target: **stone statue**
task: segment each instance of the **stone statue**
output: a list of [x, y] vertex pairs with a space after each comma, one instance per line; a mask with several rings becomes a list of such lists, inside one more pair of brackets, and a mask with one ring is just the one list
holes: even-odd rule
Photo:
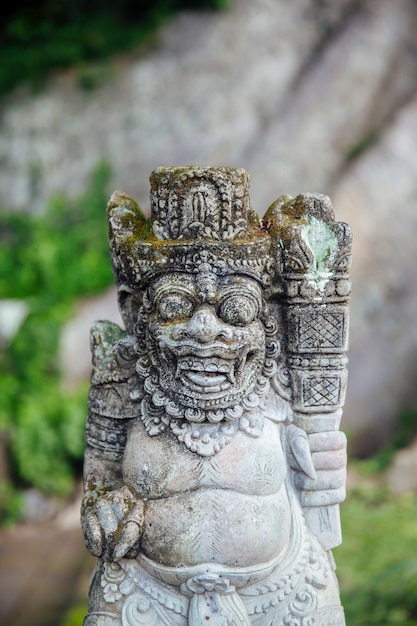
[[350, 246], [351, 237], [348, 225], [335, 222], [330, 201], [325, 195], [281, 196], [260, 220], [249, 206], [249, 176], [243, 169], [220, 167], [165, 167], [150, 174], [152, 219], [146, 220], [135, 201], [116, 191], [107, 205], [110, 245], [124, 330], [109, 322], [97, 322], [90, 333], [93, 362], [85, 451], [85, 494], [82, 507], [82, 524], [87, 547], [98, 559], [89, 589], [89, 611], [84, 626], [178, 626], [210, 624], [214, 626], [341, 626], [345, 624], [331, 550], [341, 542], [338, 505], [344, 499], [346, 440], [339, 427], [346, 386]]

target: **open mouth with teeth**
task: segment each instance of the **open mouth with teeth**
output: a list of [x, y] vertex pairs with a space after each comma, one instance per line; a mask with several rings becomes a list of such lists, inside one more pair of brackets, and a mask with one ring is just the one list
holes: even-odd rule
[[165, 343], [160, 343], [161, 355], [165, 365], [165, 371], [174, 373], [173, 377], [181, 387], [178, 391], [182, 394], [210, 398], [221, 397], [229, 392], [236, 393], [244, 390], [247, 392], [259, 370], [260, 365], [259, 350], [250, 350], [245, 346], [238, 348], [225, 350], [223, 346], [217, 348], [213, 346], [208, 349], [197, 348], [193, 346], [181, 345], [169, 346]]
[[227, 390], [236, 382], [236, 374], [234, 365], [234, 361], [225, 361], [216, 357], [204, 359], [192, 356], [178, 359], [176, 372], [176, 376], [185, 386], [189, 386], [196, 391], [203, 389], [204, 392], [211, 393]]

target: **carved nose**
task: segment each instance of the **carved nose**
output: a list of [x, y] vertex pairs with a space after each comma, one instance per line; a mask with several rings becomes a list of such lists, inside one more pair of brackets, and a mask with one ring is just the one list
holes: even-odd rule
[[231, 329], [227, 328], [216, 316], [214, 313], [207, 309], [203, 309], [196, 312], [189, 321], [184, 330], [186, 334], [189, 337], [203, 343], [208, 343], [218, 339], [231, 339], [233, 334]]

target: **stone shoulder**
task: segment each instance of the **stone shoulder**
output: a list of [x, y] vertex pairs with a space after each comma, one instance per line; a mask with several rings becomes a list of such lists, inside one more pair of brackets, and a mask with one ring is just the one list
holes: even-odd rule
[[89, 411], [108, 418], [129, 418], [136, 417], [140, 411], [140, 405], [135, 398], [135, 390], [139, 385], [136, 369], [136, 362], [137, 358], [134, 345], [134, 338], [116, 324], [109, 321], [97, 321], [92, 325], [90, 333], [90, 342], [93, 366], [89, 396]]

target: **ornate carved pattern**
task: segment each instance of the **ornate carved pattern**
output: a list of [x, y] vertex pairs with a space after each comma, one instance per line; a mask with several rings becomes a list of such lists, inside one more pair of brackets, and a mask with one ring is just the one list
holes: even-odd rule
[[183, 239], [188, 240], [192, 239], [231, 240], [248, 235], [248, 175], [242, 170], [231, 168], [196, 168], [178, 167], [176, 168], [159, 168], [151, 174], [151, 205], [153, 217], [153, 231], [158, 238], [164, 240]]
[[337, 276], [341, 274], [347, 276], [351, 265], [352, 257], [351, 253], [352, 237], [351, 229], [346, 223], [340, 222], [335, 222], [334, 226], [338, 239], [338, 248], [334, 260], [332, 270]]
[[317, 407], [338, 405], [340, 403], [341, 395], [341, 380], [339, 376], [328, 376], [323, 375], [315, 377], [309, 376], [304, 378], [302, 391], [303, 395], [303, 404], [307, 407]]
[[221, 451], [232, 439], [238, 428], [237, 422], [233, 423], [224, 422], [217, 425], [211, 424], [210, 425], [192, 424], [185, 422], [179, 422], [172, 421], [170, 425], [172, 432], [177, 436], [178, 440], [186, 446], [190, 450], [203, 457], [208, 457]]
[[[232, 439], [238, 429], [251, 437], [259, 437], [263, 428], [262, 412], [265, 405], [265, 400], [270, 390], [270, 379], [277, 374], [277, 359], [280, 353], [280, 345], [276, 338], [277, 324], [271, 315], [262, 314], [262, 321], [265, 337], [265, 352], [263, 362], [259, 366], [257, 376], [252, 383], [248, 377], [240, 395], [225, 396], [229, 403], [225, 408], [219, 403], [224, 402], [219, 386], [219, 397], [214, 399], [209, 407], [205, 407], [205, 398], [194, 394], [190, 389], [186, 407], [182, 403], [183, 394], [175, 386], [175, 393], [170, 393], [162, 388], [157, 366], [160, 360], [156, 343], [147, 332], [147, 325], [150, 314], [154, 307], [153, 300], [149, 299], [140, 309], [139, 314], [140, 323], [136, 327], [137, 338], [136, 347], [140, 357], [137, 362], [136, 370], [139, 376], [139, 383], [135, 390], [135, 398], [141, 399], [140, 417], [148, 433], [151, 437], [160, 435], [169, 427], [181, 443], [196, 454], [206, 457], [219, 453]], [[235, 381], [235, 369], [242, 373], [246, 356], [233, 360], [225, 360], [221, 358], [221, 348], [218, 342], [216, 357], [198, 357], [191, 354], [181, 363], [186, 370], [197, 371], [207, 367], [207, 376], [211, 373], [227, 376], [229, 380]], [[240, 311], [240, 315], [250, 315], [249, 322], [257, 315], [257, 307], [254, 302], [240, 301], [243, 283], [239, 283], [239, 288], [231, 301], [223, 300], [223, 303], [232, 302], [222, 313], [227, 318]], [[180, 300], [174, 302], [175, 315], [183, 316], [182, 304]], [[165, 291], [169, 279], [164, 277], [163, 282]], [[281, 381], [281, 387], [288, 386], [288, 381]], [[227, 336], [229, 350], [231, 337], [230, 332]], [[249, 348], [243, 341], [243, 353]], [[246, 322], [246, 316], [242, 320], [242, 327]], [[177, 360], [176, 370], [181, 371]], [[205, 292], [201, 296], [200, 289], [199, 296], [205, 298]], [[195, 406], [189, 406], [191, 399]], [[167, 308], [166, 316], [171, 314]], [[209, 344], [204, 343], [206, 351]]]
[[119, 453], [123, 451], [126, 443], [127, 433], [127, 425], [126, 420], [113, 419], [95, 414], [90, 412], [86, 427], [86, 440], [89, 446], [98, 450], [104, 450], [115, 453]]
[[126, 575], [122, 568], [116, 563], [105, 563], [101, 580], [101, 586], [103, 589], [103, 597], [106, 603], [114, 604], [123, 597], [118, 586], [126, 579]]
[[198, 475], [199, 483], [211, 486], [217, 486], [219, 483], [219, 478], [222, 474], [222, 471], [215, 457], [210, 457], [208, 458], [201, 458], [197, 466], [197, 471]]
[[122, 626], [122, 621], [118, 617], [111, 613], [102, 611], [104, 612], [96, 612], [90, 614], [84, 619], [83, 626]]
[[[123, 625], [128, 626], [154, 625], [163, 626], [195, 626], [208, 616], [211, 621], [222, 618], [225, 624], [255, 626], [266, 624], [284, 624], [300, 626], [321, 623], [318, 619], [321, 614], [317, 592], [325, 590], [329, 582], [329, 565], [307, 539], [304, 526], [296, 523], [294, 545], [289, 546], [283, 560], [285, 564], [274, 566], [262, 581], [237, 588], [226, 575], [210, 571], [192, 576], [177, 587], [158, 580], [156, 567], [154, 576], [133, 561], [127, 561], [123, 566], [126, 578], [119, 587], [122, 594], [127, 597], [123, 606]], [[187, 570], [165, 568], [166, 574], [175, 579], [180, 572], [181, 578], [186, 577]], [[336, 626], [344, 626], [344, 621], [336, 621]], [[252, 578], [249, 573], [240, 576]], [[223, 515], [219, 509], [219, 520]]]
[[[160, 168], [151, 174], [151, 220], [146, 220], [136, 203], [123, 194], [113, 194], [108, 206], [110, 245], [121, 311], [127, 332], [109, 323], [97, 322], [92, 331], [93, 374], [89, 397], [90, 412], [86, 430], [85, 486], [82, 525], [88, 548], [100, 560], [90, 590], [90, 610], [85, 626], [198, 626], [206, 622], [223, 626], [345, 626], [336, 582], [327, 550], [338, 544], [337, 505], [343, 484], [343, 438], [327, 432], [339, 424], [346, 382], [347, 300], [349, 293], [350, 229], [335, 222], [329, 198], [311, 194], [281, 198], [260, 221], [250, 208], [247, 173], [233, 168]], [[329, 452], [329, 470], [316, 469], [318, 452]]]
[[[294, 411], [294, 422], [309, 433], [331, 430], [338, 427], [346, 389], [346, 352], [348, 344], [348, 314], [347, 303], [351, 288], [350, 278], [348, 273], [351, 260], [351, 231], [347, 224], [336, 222], [330, 199], [320, 194], [302, 194], [294, 198], [282, 195], [270, 208], [265, 217], [277, 225], [275, 233], [276, 248], [275, 258], [280, 278], [276, 280], [277, 290], [284, 295], [285, 350], [292, 391], [292, 404]], [[318, 507], [316, 511], [308, 511], [307, 518], [314, 528], [324, 528], [318, 534], [323, 545], [333, 547], [337, 535], [341, 542], [340, 525], [333, 536], [320, 522], [321, 512]]]
[[282, 259], [282, 265], [284, 274], [288, 275], [288, 277], [294, 274], [297, 279], [299, 274], [304, 275], [307, 271], [310, 265], [314, 264], [314, 257], [307, 243], [300, 237], [298, 232], [296, 232], [294, 238], [291, 239], [287, 247], [284, 248]]
[[227, 578], [211, 573], [209, 573], [191, 578], [181, 586], [181, 591], [186, 595], [191, 597], [188, 615], [189, 624], [196, 626], [207, 621], [214, 623], [218, 622], [232, 626], [251, 626], [249, 618], [245, 607], [235, 588]]
[[288, 365], [293, 369], [295, 368], [300, 369], [302, 368], [306, 370], [321, 368], [327, 368], [342, 369], [346, 368], [348, 360], [346, 356], [337, 354], [323, 355], [318, 355], [314, 354], [308, 354], [292, 355], [288, 356], [287, 361]]
[[[123, 624], [126, 624], [130, 626], [157, 626], [161, 623], [151, 601], [151, 599], [144, 594], [139, 593], [135, 593], [126, 600], [123, 606]], [[175, 616], [170, 624], [175, 625]], [[166, 624], [169, 622], [163, 622]]]
[[[139, 616], [148, 612], [155, 613], [159, 616], [161, 624], [169, 626], [178, 624], [182, 626], [188, 610], [188, 601], [179, 594], [176, 588], [163, 583], [153, 578], [148, 574], [144, 572], [140, 566], [135, 561], [126, 561], [123, 567], [127, 575], [127, 579], [121, 586], [121, 590], [124, 596], [129, 596], [125, 602], [123, 611], [125, 615], [129, 606], [133, 616], [135, 611]], [[141, 624], [147, 624], [147, 622], [135, 621], [135, 617], [132, 621], [127, 621], [126, 626], [135, 626]]]
[[94, 323], [91, 330], [90, 337], [90, 341], [92, 353], [93, 369], [91, 381], [93, 385], [99, 385], [111, 382], [118, 382], [127, 381], [134, 371], [135, 361], [134, 343], [133, 338], [126, 335], [126, 331], [122, 330], [117, 324], [106, 321], [100, 321]]
[[313, 350], [340, 349], [343, 347], [344, 341], [343, 330], [344, 326], [343, 319], [343, 313], [331, 311], [323, 314], [315, 313], [300, 317], [299, 321], [298, 330], [299, 345], [301, 350], [309, 351]]
[[290, 306], [287, 313], [288, 329], [288, 350], [292, 352], [309, 353], [341, 353], [345, 351], [347, 346], [347, 312], [345, 307], [340, 305], [329, 305], [317, 310], [310, 305], [305, 307], [294, 306]]
[[224, 276], [236, 273], [246, 274], [259, 280], [266, 286], [270, 284], [273, 274], [273, 264], [269, 254], [270, 241], [263, 236], [250, 241], [243, 239], [232, 245], [225, 242], [215, 244], [211, 242], [187, 245], [179, 243], [166, 244], [166, 248], [159, 250], [152, 247], [147, 243], [139, 242], [136, 246], [139, 257], [132, 260], [132, 256], [126, 257], [124, 251], [127, 244], [121, 241], [119, 251], [117, 240], [114, 246], [115, 262], [118, 272], [124, 276], [130, 283], [136, 286], [145, 284], [155, 276], [160, 274], [178, 271], [196, 274], [209, 271], [219, 276]]

